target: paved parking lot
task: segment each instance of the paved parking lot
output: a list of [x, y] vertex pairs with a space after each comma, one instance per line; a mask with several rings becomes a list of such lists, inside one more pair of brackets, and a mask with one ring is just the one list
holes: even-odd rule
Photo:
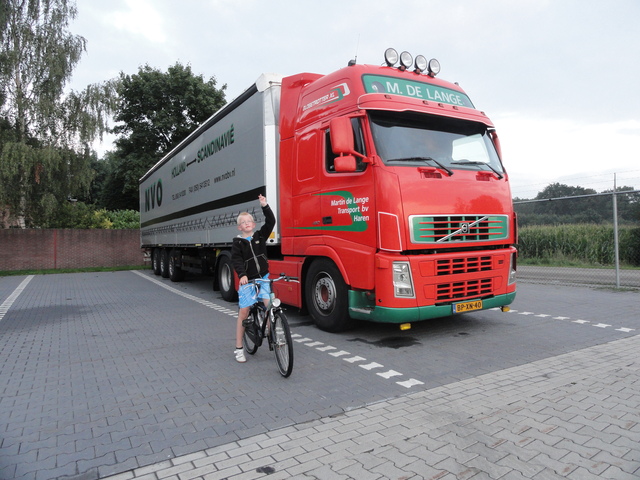
[[363, 407], [339, 415], [295, 425], [109, 477], [109, 480], [154, 479], [258, 479], [268, 475], [269, 479], [515, 479], [601, 479], [630, 480], [640, 478], [640, 366], [638, 360], [640, 337], [637, 336], [590, 348]]
[[[587, 336], [588, 346], [503, 368], [483, 366], [484, 372], [462, 377], [410, 373], [424, 383], [410, 388], [395, 381], [378, 381], [375, 373], [343, 360], [327, 362], [326, 342], [334, 341], [351, 350], [371, 352], [372, 346], [354, 342], [353, 336], [331, 336], [313, 329], [313, 339], [300, 335], [293, 377], [281, 379], [268, 352], [261, 351], [245, 365], [235, 364], [229, 347], [234, 338], [235, 306], [212, 300], [210, 285], [175, 284], [130, 272], [0, 278], [0, 479], [124, 479], [259, 478], [490, 478], [639, 478], [640, 394], [638, 355], [640, 340], [632, 321], [638, 314], [636, 295], [617, 295], [627, 331], [607, 333], [595, 327], [591, 331], [609, 335], [603, 343]], [[383, 358], [392, 365], [408, 358], [406, 351], [394, 350]], [[471, 321], [458, 320], [456, 333], [461, 326], [478, 335], [482, 333]], [[433, 348], [448, 339], [432, 329]], [[310, 328], [299, 322], [293, 332], [306, 332]], [[482, 323], [491, 332], [491, 318]]]

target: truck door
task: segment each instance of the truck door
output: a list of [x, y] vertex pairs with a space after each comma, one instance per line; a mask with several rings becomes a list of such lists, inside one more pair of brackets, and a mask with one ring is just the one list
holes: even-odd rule
[[[339, 155], [333, 153], [331, 145], [331, 130], [327, 127], [324, 131], [324, 166], [321, 178], [321, 202], [322, 222], [325, 232], [329, 236], [337, 237], [349, 243], [354, 243], [353, 248], [357, 249], [365, 245], [375, 249], [375, 227], [373, 174], [371, 165], [365, 162], [361, 157], [355, 156], [356, 163], [354, 171], [341, 172], [336, 166], [336, 159]], [[357, 118], [352, 118], [351, 123], [353, 130], [355, 151], [365, 156], [367, 155], [362, 131], [361, 120]]]
[[319, 228], [321, 224], [319, 191], [321, 187], [319, 160], [322, 153], [322, 147], [323, 135], [317, 130], [307, 130], [296, 135], [295, 150], [295, 167], [292, 171], [291, 185], [292, 191], [291, 204], [284, 208], [292, 212], [288, 231], [288, 235], [299, 237], [307, 236], [314, 233], [315, 229]]

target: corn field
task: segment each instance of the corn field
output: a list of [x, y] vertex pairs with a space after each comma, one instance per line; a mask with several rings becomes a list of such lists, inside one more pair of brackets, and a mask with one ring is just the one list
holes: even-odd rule
[[[578, 224], [565, 224], [563, 225], [533, 225], [520, 228], [519, 236], [519, 257], [525, 261], [529, 260], [541, 264], [562, 264], [573, 263], [591, 266], [614, 266], [615, 260], [614, 225]], [[618, 227], [619, 261], [622, 266], [640, 266], [640, 227], [626, 226]]]

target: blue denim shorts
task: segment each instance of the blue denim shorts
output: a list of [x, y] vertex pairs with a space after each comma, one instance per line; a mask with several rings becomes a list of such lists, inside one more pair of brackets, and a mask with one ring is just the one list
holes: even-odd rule
[[[256, 284], [250, 283], [239, 286], [238, 294], [239, 300], [239, 308], [244, 308], [252, 306], [259, 299], [269, 299], [271, 291], [269, 282], [259, 282]], [[268, 280], [270, 274], [266, 274], [263, 278], [264, 280]]]

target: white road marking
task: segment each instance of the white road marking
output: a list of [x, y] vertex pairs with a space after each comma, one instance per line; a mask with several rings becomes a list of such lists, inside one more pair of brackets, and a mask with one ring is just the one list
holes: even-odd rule
[[0, 321], [1, 321], [12, 305], [24, 290], [29, 283], [34, 277], [33, 275], [29, 275], [19, 285], [0, 306]]

